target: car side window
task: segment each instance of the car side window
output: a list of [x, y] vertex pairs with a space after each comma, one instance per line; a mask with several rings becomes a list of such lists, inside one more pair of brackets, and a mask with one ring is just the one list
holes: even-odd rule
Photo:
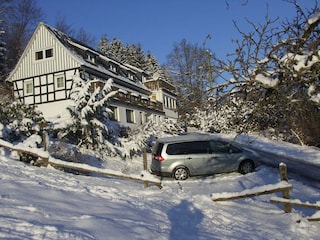
[[209, 153], [210, 149], [210, 143], [207, 141], [195, 141], [191, 142], [188, 142], [188, 151], [186, 151], [190, 154], [204, 154]]
[[193, 141], [191, 142], [185, 142], [169, 144], [167, 147], [167, 151], [166, 149], [167, 154], [172, 155], [191, 154], [205, 154], [210, 152], [210, 143], [207, 141]]
[[230, 153], [231, 145], [229, 143], [220, 141], [212, 141], [210, 142], [211, 146], [212, 153]]

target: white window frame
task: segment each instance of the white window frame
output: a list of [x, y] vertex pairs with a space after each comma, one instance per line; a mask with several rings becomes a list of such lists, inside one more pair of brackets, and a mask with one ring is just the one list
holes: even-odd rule
[[127, 123], [135, 123], [134, 110], [128, 109], [126, 109], [126, 119]]
[[47, 48], [49, 49], [45, 49], [44, 52], [45, 58], [49, 58], [53, 57], [53, 48]]
[[112, 112], [113, 115], [111, 120], [114, 121], [119, 121], [119, 112], [118, 107], [112, 106], [109, 107], [109, 108]]
[[113, 72], [117, 72], [117, 70], [115, 64], [110, 63], [109, 66], [109, 70], [111, 70]]
[[43, 50], [39, 50], [41, 51], [36, 51], [35, 54], [35, 59], [36, 61], [43, 60], [44, 59], [44, 55]]
[[88, 61], [95, 64], [96, 62], [96, 57], [93, 55], [89, 53], [87, 53], [87, 61]]
[[24, 82], [24, 94], [27, 95], [32, 95], [34, 93], [34, 89], [33, 82], [32, 80], [28, 80]]
[[[59, 75], [55, 75], [54, 82], [55, 80], [55, 87], [57, 90], [64, 89], [65, 87], [65, 78], [64, 74], [57, 74]], [[63, 86], [60, 86], [60, 80], [61, 78], [63, 82]]]
[[128, 77], [130, 80], [134, 80], [134, 74], [130, 72], [128, 72]]

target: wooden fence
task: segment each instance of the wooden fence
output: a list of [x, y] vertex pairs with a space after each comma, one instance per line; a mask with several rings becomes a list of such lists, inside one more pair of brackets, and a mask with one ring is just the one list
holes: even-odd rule
[[[292, 184], [288, 184], [287, 169], [286, 164], [280, 163], [279, 167], [280, 181], [279, 183], [261, 186], [239, 192], [231, 192], [214, 194], [211, 199], [216, 202], [219, 201], [223, 201], [237, 199], [242, 198], [251, 197], [279, 192], [282, 192], [282, 197], [272, 197], [270, 200], [271, 203], [282, 204], [284, 208], [285, 213], [290, 213], [292, 210], [292, 206], [302, 207], [315, 209], [320, 211], [320, 204], [313, 204], [306, 202], [302, 202], [297, 199], [290, 199], [290, 192], [293, 188]], [[320, 217], [309, 217], [308, 220], [311, 221], [320, 221]]]
[[146, 171], [146, 164], [147, 160], [145, 150], [143, 156], [143, 160], [145, 171], [140, 175], [130, 175], [124, 174], [118, 171], [115, 171], [93, 167], [89, 165], [64, 161], [50, 157], [49, 152], [38, 149], [28, 148], [24, 146], [14, 145], [0, 139], [0, 146], [9, 149], [9, 150], [18, 152], [19, 156], [24, 155], [32, 156], [35, 160], [35, 165], [47, 167], [49, 165], [58, 168], [67, 169], [71, 169], [87, 173], [92, 173], [104, 175], [106, 176], [120, 178], [129, 180], [142, 182], [144, 183], [144, 187], [148, 187], [149, 184], [153, 184], [162, 189], [161, 180], [154, 177]]

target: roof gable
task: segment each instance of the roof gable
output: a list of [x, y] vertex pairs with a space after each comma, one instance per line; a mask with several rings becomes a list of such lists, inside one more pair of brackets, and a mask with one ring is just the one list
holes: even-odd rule
[[70, 69], [79, 67], [81, 64], [81, 59], [77, 59], [64, 45], [59, 42], [56, 36], [50, 30], [46, 24], [39, 23], [17, 64], [8, 77], [6, 81], [13, 81], [26, 78], [33, 76], [37, 76], [49, 73], [61, 71], [65, 69]]

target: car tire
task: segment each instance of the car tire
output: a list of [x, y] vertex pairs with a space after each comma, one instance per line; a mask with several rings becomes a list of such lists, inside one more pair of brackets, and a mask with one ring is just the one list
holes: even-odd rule
[[249, 160], [244, 160], [246, 161], [241, 162], [239, 169], [239, 171], [241, 174], [245, 174], [250, 173], [254, 171], [254, 165], [253, 161]]
[[182, 166], [175, 168], [175, 170], [174, 170], [172, 175], [175, 180], [185, 180], [189, 177], [189, 173], [187, 168]]

